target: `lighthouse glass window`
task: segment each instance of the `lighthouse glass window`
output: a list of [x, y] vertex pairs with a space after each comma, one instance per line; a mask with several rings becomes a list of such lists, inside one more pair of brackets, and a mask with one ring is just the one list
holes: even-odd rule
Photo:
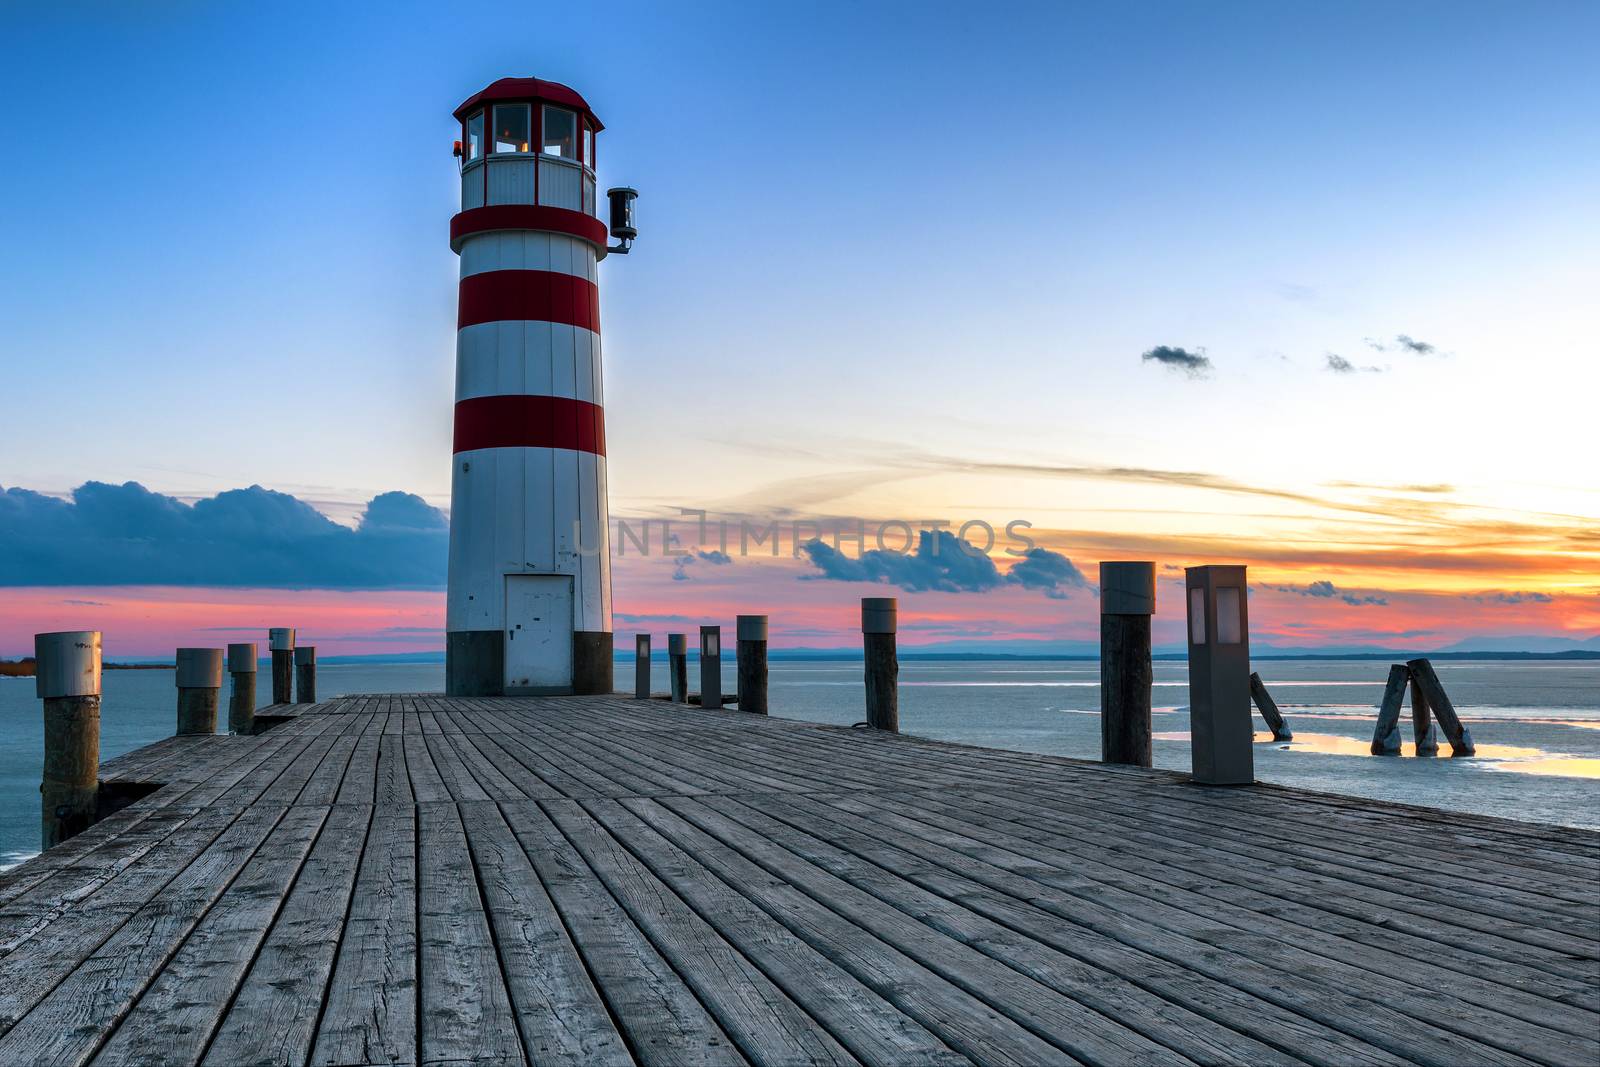
[[530, 151], [531, 138], [530, 127], [531, 119], [530, 106], [526, 104], [495, 105], [493, 110], [494, 126], [494, 151], [498, 153], [525, 153]]
[[484, 134], [484, 115], [481, 111], [469, 116], [466, 125], [466, 161], [471, 162], [479, 159], [483, 156]]
[[552, 107], [545, 107], [543, 111], [543, 125], [542, 150], [545, 154], [575, 160], [577, 156], [576, 146], [577, 130], [576, 115], [572, 112]]

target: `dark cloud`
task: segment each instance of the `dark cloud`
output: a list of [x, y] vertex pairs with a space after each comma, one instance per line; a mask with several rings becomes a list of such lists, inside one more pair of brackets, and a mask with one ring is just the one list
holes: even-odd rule
[[853, 559], [815, 537], [800, 546], [811, 562], [821, 573], [801, 578], [890, 584], [909, 591], [982, 592], [1000, 586], [1004, 580], [987, 554], [977, 552], [950, 532], [941, 530], [924, 530], [919, 533], [917, 549], [909, 554], [878, 549], [868, 550]]
[[1479, 603], [1515, 605], [1525, 603], [1550, 603], [1555, 599], [1552, 595], [1535, 591], [1513, 591], [1482, 594], [1471, 594], [1463, 595], [1463, 599]]
[[991, 558], [945, 530], [922, 530], [914, 553], [905, 553], [874, 549], [851, 558], [816, 537], [800, 546], [820, 573], [801, 576], [802, 580], [829, 580], [887, 584], [910, 591], [984, 592], [1009, 584], [1039, 591], [1054, 599], [1065, 599], [1069, 588], [1089, 586], [1083, 574], [1066, 556], [1041, 548], [1032, 548], [1003, 576]]
[[1344, 357], [1331, 352], [1325, 354], [1326, 362], [1326, 369], [1336, 374], [1352, 374], [1357, 372], [1376, 373], [1381, 373], [1383, 368], [1373, 365], [1358, 366]]
[[730, 565], [733, 559], [725, 552], [717, 550], [697, 550], [678, 557], [674, 560], [675, 566], [671, 578], [675, 581], [686, 581], [691, 579], [691, 575], [687, 568], [698, 561], [703, 561], [715, 566]]
[[1338, 599], [1349, 605], [1358, 606], [1387, 606], [1388, 602], [1386, 597], [1375, 595], [1361, 595], [1342, 592], [1330, 580], [1316, 580], [1303, 587], [1287, 585], [1266, 585], [1265, 588], [1297, 595], [1322, 599]]
[[337, 589], [440, 588], [445, 584], [448, 526], [445, 514], [413, 495], [391, 491], [371, 499], [356, 529], [337, 524], [296, 497], [257, 486], [228, 491], [188, 504], [131, 482], [118, 486], [89, 481], [64, 500], [22, 489], [0, 490], [0, 586], [115, 585], [234, 586]]
[[1087, 588], [1089, 584], [1082, 572], [1064, 555], [1045, 549], [1036, 547], [1027, 551], [1024, 557], [1012, 566], [1006, 577], [1009, 583], [1021, 585], [1025, 588], [1039, 590], [1051, 599], [1068, 599], [1067, 588]]
[[1408, 335], [1400, 334], [1395, 337], [1392, 343], [1387, 343], [1370, 337], [1364, 339], [1364, 343], [1376, 351], [1387, 352], [1391, 350], [1405, 352], [1416, 355], [1430, 355], [1437, 354], [1438, 350], [1434, 344], [1415, 339]]
[[1192, 351], [1180, 347], [1161, 345], [1142, 353], [1141, 359], [1146, 362], [1155, 362], [1170, 368], [1182, 371], [1192, 378], [1205, 377], [1212, 371], [1213, 365], [1209, 357], [1204, 354], [1204, 349]]

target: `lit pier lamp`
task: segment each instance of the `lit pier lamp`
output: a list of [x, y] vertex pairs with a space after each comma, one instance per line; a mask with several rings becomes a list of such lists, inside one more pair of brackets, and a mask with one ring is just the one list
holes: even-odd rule
[[1253, 783], [1253, 723], [1251, 709], [1246, 570], [1244, 566], [1214, 565], [1186, 568], [1188, 619], [1188, 655], [1193, 779], [1199, 784], [1224, 785]]

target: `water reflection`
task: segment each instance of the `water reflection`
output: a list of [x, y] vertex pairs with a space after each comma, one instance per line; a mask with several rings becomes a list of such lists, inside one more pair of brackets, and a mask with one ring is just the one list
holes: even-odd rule
[[[1475, 757], [1452, 759], [1448, 743], [1441, 738], [1438, 759], [1445, 762], [1462, 763], [1497, 771], [1561, 777], [1600, 778], [1600, 759], [1569, 755], [1533, 747], [1497, 744], [1477, 744]], [[1279, 751], [1391, 759], [1396, 757], [1374, 757], [1369, 740], [1341, 735], [1297, 732], [1293, 741], [1274, 743], [1271, 732], [1256, 731], [1254, 741]], [[1152, 740], [1185, 743], [1192, 739], [1189, 731], [1162, 731], [1152, 733]], [[1401, 758], [1416, 758], [1414, 742], [1403, 742]]]

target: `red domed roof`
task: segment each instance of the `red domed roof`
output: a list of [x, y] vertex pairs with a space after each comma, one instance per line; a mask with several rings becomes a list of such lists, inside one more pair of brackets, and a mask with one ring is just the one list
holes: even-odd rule
[[502, 78], [470, 97], [453, 112], [455, 118], [462, 120], [468, 112], [486, 103], [497, 101], [520, 101], [537, 100], [573, 108], [583, 113], [597, 131], [604, 127], [581, 95], [569, 87], [559, 83], [533, 78]]

